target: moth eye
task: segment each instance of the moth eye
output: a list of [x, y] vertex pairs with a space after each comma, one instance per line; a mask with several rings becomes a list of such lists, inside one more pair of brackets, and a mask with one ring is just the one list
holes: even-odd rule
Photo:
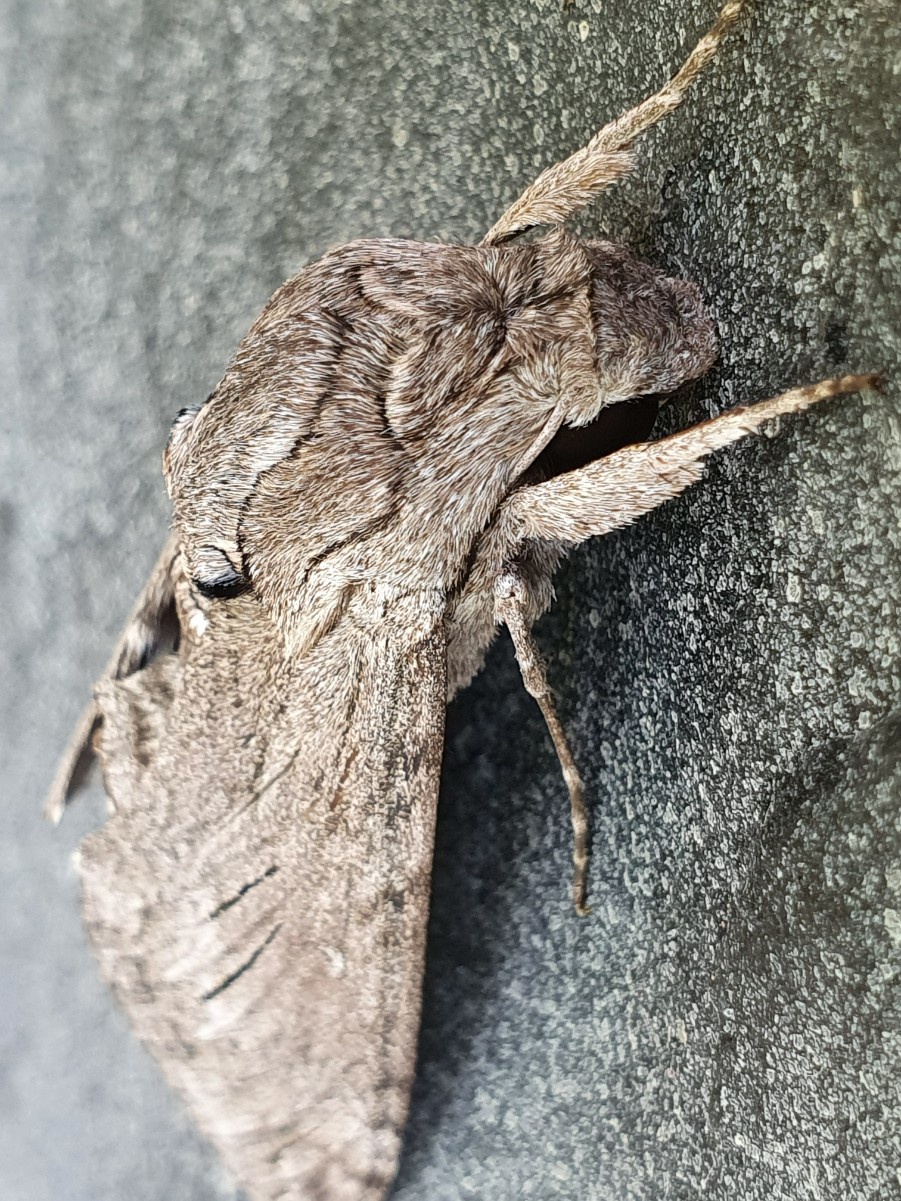
[[245, 575], [234, 567], [224, 552], [212, 545], [199, 548], [196, 558], [197, 570], [192, 581], [196, 589], [202, 596], [212, 599], [226, 599], [236, 597], [249, 590], [250, 584]]
[[205, 581], [196, 578], [192, 581], [198, 592], [203, 596], [210, 599], [228, 599], [241, 595], [251, 587], [245, 577], [233, 572], [228, 575], [223, 575], [215, 580]]

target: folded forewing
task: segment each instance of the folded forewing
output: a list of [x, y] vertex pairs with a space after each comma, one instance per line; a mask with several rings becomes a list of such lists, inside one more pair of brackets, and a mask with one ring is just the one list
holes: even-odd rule
[[205, 633], [143, 671], [100, 688], [101, 754], [116, 813], [81, 850], [85, 918], [103, 971], [140, 1035], [254, 1200], [352, 1201], [380, 1198], [393, 1177], [414, 1069], [435, 816], [444, 725], [446, 654], [441, 624], [424, 615], [417, 634], [404, 636], [388, 627], [327, 636], [299, 662], [292, 662], [262, 608], [251, 596], [214, 604]]

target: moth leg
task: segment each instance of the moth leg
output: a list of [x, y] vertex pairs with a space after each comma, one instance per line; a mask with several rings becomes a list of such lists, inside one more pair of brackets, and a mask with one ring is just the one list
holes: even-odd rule
[[554, 705], [547, 678], [545, 664], [533, 635], [528, 614], [528, 594], [526, 584], [515, 566], [509, 566], [494, 583], [495, 613], [497, 620], [505, 624], [511, 636], [525, 687], [538, 703], [555, 747], [569, 795], [574, 836], [572, 897], [577, 914], [586, 915], [589, 911], [585, 904], [587, 868], [589, 860], [589, 826], [583, 784]]
[[701, 477], [706, 456], [758, 429], [764, 422], [781, 415], [799, 412], [827, 398], [881, 386], [878, 375], [850, 375], [791, 390], [749, 407], [737, 407], [699, 425], [658, 440], [629, 446], [579, 469], [515, 491], [502, 508], [500, 520], [508, 524], [508, 542], [515, 545], [530, 539], [549, 539], [574, 544], [624, 526], [677, 495]]
[[[137, 600], [98, 683], [111, 679], [121, 679], [142, 668], [158, 649], [175, 620], [173, 608], [175, 601], [176, 569], [179, 547], [175, 535], [170, 535]], [[94, 755], [93, 738], [103, 720], [97, 702], [93, 699], [83, 711], [70, 738], [66, 751], [56, 771], [44, 805], [45, 816], [55, 823], [59, 822], [72, 795], [85, 779]]]
[[634, 164], [631, 148], [633, 141], [680, 105], [692, 84], [717, 53], [722, 42], [745, 8], [747, 0], [727, 0], [712, 27], [700, 40], [677, 73], [660, 90], [602, 128], [587, 144], [565, 160], [546, 169], [502, 216], [483, 240], [483, 244], [497, 244], [533, 226], [558, 224], [586, 205], [602, 190], [629, 174]]

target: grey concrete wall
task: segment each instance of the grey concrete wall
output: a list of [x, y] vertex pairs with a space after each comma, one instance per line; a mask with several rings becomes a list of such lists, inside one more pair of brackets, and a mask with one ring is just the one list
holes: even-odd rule
[[[419, 1075], [396, 1201], [740, 1198], [744, 1201], [863, 1201], [901, 1193], [899, 1004], [899, 557], [897, 387], [887, 396], [843, 399], [721, 456], [692, 493], [629, 530], [575, 553], [560, 576], [558, 605], [538, 631], [594, 807], [593, 916], [579, 922], [568, 909], [569, 835], [562, 784], [543, 727], [504, 643], [450, 713]], [[0, 1018], [0, 1196], [6, 1201], [224, 1201], [237, 1195], [99, 984], [80, 928], [70, 852], [104, 812], [97, 785], [55, 833], [37, 815], [55, 760], [162, 538], [168, 517], [158, 459], [173, 413], [208, 393], [238, 339], [275, 284], [328, 246], [361, 234], [475, 240], [530, 177], [664, 77], [715, 12], [708, 0], [555, 2], [200, 0], [184, 5], [118, 0], [5, 0], [0, 11], [3, 104], [2, 439], [0, 485], [3, 792]], [[695, 278], [709, 299], [724, 342], [720, 365], [663, 423], [667, 428], [844, 368], [880, 369], [899, 380], [899, 19], [891, 0], [774, 0], [757, 6], [685, 108], [642, 144], [640, 173], [583, 216], [581, 230], [621, 240], [654, 263]]]

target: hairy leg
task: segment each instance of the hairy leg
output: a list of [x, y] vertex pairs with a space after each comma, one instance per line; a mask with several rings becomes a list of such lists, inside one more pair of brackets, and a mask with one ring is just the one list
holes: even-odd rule
[[850, 375], [791, 390], [748, 407], [734, 408], [710, 420], [664, 438], [627, 447], [582, 468], [515, 491], [505, 503], [499, 518], [509, 529], [509, 541], [514, 543], [532, 539], [549, 539], [574, 544], [628, 524], [682, 492], [701, 477], [705, 456], [757, 430], [764, 422], [781, 415], [799, 412], [829, 397], [880, 387], [878, 375]]
[[582, 782], [553, 702], [544, 663], [535, 641], [527, 615], [528, 607], [525, 582], [514, 565], [507, 568], [495, 582], [495, 612], [497, 620], [505, 624], [511, 636], [525, 687], [538, 703], [555, 747], [569, 794], [574, 835], [572, 896], [575, 909], [581, 916], [589, 913], [585, 903], [587, 869], [589, 858], [589, 826]]
[[747, 0], [727, 0], [713, 26], [698, 43], [678, 72], [660, 90], [601, 129], [587, 144], [565, 160], [546, 169], [504, 214], [483, 239], [485, 245], [500, 243], [533, 226], [558, 224], [586, 205], [602, 190], [629, 174], [633, 166], [631, 147], [634, 140], [679, 106], [697, 77], [715, 56], [722, 42], [745, 8]]
[[[801, 411], [827, 397], [880, 387], [878, 375], [850, 375], [791, 390], [747, 408], [737, 407], [715, 418], [658, 441], [634, 445], [545, 482], [521, 488], [510, 496], [501, 512], [501, 543], [510, 548], [534, 538], [573, 544], [619, 528], [675, 496], [701, 477], [705, 456], [754, 431], [773, 417]], [[526, 689], [539, 703], [558, 756], [570, 797], [574, 840], [573, 902], [578, 913], [585, 914], [586, 883], [589, 854], [589, 826], [582, 782], [553, 702], [544, 663], [532, 633], [527, 582], [514, 563], [506, 563], [497, 577], [494, 590], [496, 620], [508, 626]]]

